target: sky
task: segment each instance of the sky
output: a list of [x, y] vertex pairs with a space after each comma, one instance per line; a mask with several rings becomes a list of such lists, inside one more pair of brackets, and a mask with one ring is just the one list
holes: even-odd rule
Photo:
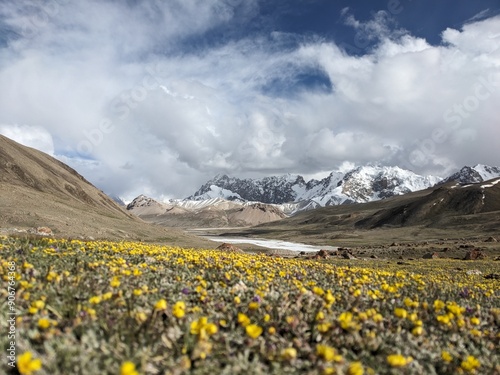
[[128, 201], [141, 193], [157, 198], [183, 198], [194, 193], [204, 182], [218, 174], [253, 178], [290, 173], [319, 178], [333, 171], [368, 164], [395, 165], [420, 173], [445, 177], [465, 165], [500, 165], [500, 2], [496, 0], [389, 0], [383, 1], [337, 0], [73, 0], [0, 0], [0, 134], [48, 153], [71, 166], [103, 191]]

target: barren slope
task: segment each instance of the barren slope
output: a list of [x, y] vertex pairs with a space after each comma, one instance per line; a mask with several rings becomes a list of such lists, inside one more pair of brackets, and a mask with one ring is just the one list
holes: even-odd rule
[[190, 246], [209, 246], [211, 243], [186, 235], [181, 232], [151, 225], [128, 213], [102, 192], [96, 188], [70, 167], [46, 154], [31, 148], [23, 146], [5, 137], [0, 134], [0, 232], [10, 232], [14, 229], [23, 230], [44, 226], [51, 228], [55, 235], [60, 236], [106, 238], [127, 238], [151, 240], [167, 240], [172, 243]]

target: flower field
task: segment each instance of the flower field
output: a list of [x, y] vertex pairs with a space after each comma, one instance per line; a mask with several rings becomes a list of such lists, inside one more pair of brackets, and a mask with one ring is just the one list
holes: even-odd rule
[[[3, 280], [1, 314], [6, 318], [14, 302], [16, 314], [16, 368], [9, 367], [4, 354], [0, 372], [11, 374], [265, 374], [500, 374], [500, 280], [485, 275], [500, 273], [500, 263], [491, 261], [421, 260], [402, 265], [382, 260], [356, 261], [344, 260], [326, 261], [294, 259], [206, 250], [183, 249], [143, 243], [10, 238], [0, 237], [0, 274]], [[8, 320], [2, 318], [0, 342], [5, 352], [10, 346]], [[13, 288], [6, 288], [10, 279], [15, 281]]]

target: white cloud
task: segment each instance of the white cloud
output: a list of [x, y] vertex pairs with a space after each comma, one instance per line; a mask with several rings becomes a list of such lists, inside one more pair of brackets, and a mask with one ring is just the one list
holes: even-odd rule
[[[370, 161], [401, 165], [422, 173], [447, 173], [453, 168], [475, 163], [498, 164], [499, 135], [497, 104], [500, 98], [500, 59], [499, 16], [468, 24], [460, 30], [443, 31], [443, 46], [434, 46], [401, 30], [394, 30], [387, 15], [382, 12], [365, 24], [348, 15], [347, 21], [361, 33], [371, 32], [376, 43], [364, 56], [351, 56], [334, 43], [315, 37], [303, 37], [280, 33], [229, 39], [211, 46], [205, 33], [237, 20], [241, 25], [251, 21], [258, 10], [256, 1], [162, 1], [148, 0], [128, 5], [114, 1], [64, 2], [43, 21], [34, 22], [38, 31], [10, 42], [0, 53], [0, 124], [24, 124], [21, 137], [46, 140], [35, 145], [56, 154], [105, 191], [131, 199], [142, 192], [156, 196], [185, 197], [218, 172], [241, 176], [291, 172], [315, 175], [349, 163], [362, 164]], [[6, 23], [21, 30], [33, 24], [33, 11], [45, 12], [40, 6], [19, 0], [3, 7], [0, 14]], [[292, 84], [297, 75], [321, 72], [331, 83], [332, 91], [322, 91]], [[273, 82], [291, 83], [277, 94], [264, 91]], [[15, 127], [0, 126], [0, 132], [9, 136]]]
[[43, 128], [38, 126], [17, 125], [0, 124], [0, 134], [1, 134], [23, 145], [40, 150], [52, 156], [54, 153], [54, 143], [51, 134]]

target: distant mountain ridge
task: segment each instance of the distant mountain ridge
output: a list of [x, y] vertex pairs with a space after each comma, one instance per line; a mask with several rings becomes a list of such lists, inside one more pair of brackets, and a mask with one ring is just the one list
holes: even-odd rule
[[265, 177], [260, 179], [241, 179], [224, 175], [219, 175], [206, 183], [186, 200], [203, 200], [217, 198], [240, 201], [255, 201], [272, 204], [282, 204], [302, 202], [303, 207], [312, 208], [349, 203], [362, 203], [385, 198], [427, 188], [433, 186], [442, 179], [434, 176], [421, 176], [398, 167], [392, 167], [369, 165], [356, 168], [346, 173], [334, 171], [321, 180], [311, 180], [307, 182], [301, 175], [289, 175]]
[[[401, 168], [373, 165], [357, 167], [347, 172], [333, 171], [326, 177], [320, 180], [313, 179], [306, 182], [302, 176], [290, 174], [279, 176], [272, 176], [259, 179], [241, 179], [224, 175], [218, 175], [204, 184], [196, 193], [184, 199], [172, 199], [163, 203], [142, 195], [134, 199], [127, 207], [128, 211], [147, 220], [171, 226], [192, 226], [198, 223], [200, 227], [211, 223], [215, 226], [250, 225], [257, 221], [264, 222], [282, 219], [282, 214], [289, 215], [322, 207], [354, 203], [367, 203], [426, 189], [448, 183], [454, 182], [463, 185], [486, 181], [500, 176], [500, 168], [478, 164], [473, 167], [465, 166], [458, 172], [444, 179], [433, 176], [422, 176]], [[254, 212], [251, 220], [235, 222], [233, 213], [241, 210]], [[260, 213], [257, 218], [254, 213]]]
[[220, 198], [214, 198], [201, 201], [172, 199], [164, 202], [159, 202], [151, 198], [144, 195], [140, 195], [127, 205], [127, 210], [137, 216], [149, 222], [172, 227], [183, 227], [187, 228], [206, 227], [232, 227], [251, 226], [278, 220], [285, 218], [286, 216], [282, 207], [258, 202], [250, 202], [232, 201]]

